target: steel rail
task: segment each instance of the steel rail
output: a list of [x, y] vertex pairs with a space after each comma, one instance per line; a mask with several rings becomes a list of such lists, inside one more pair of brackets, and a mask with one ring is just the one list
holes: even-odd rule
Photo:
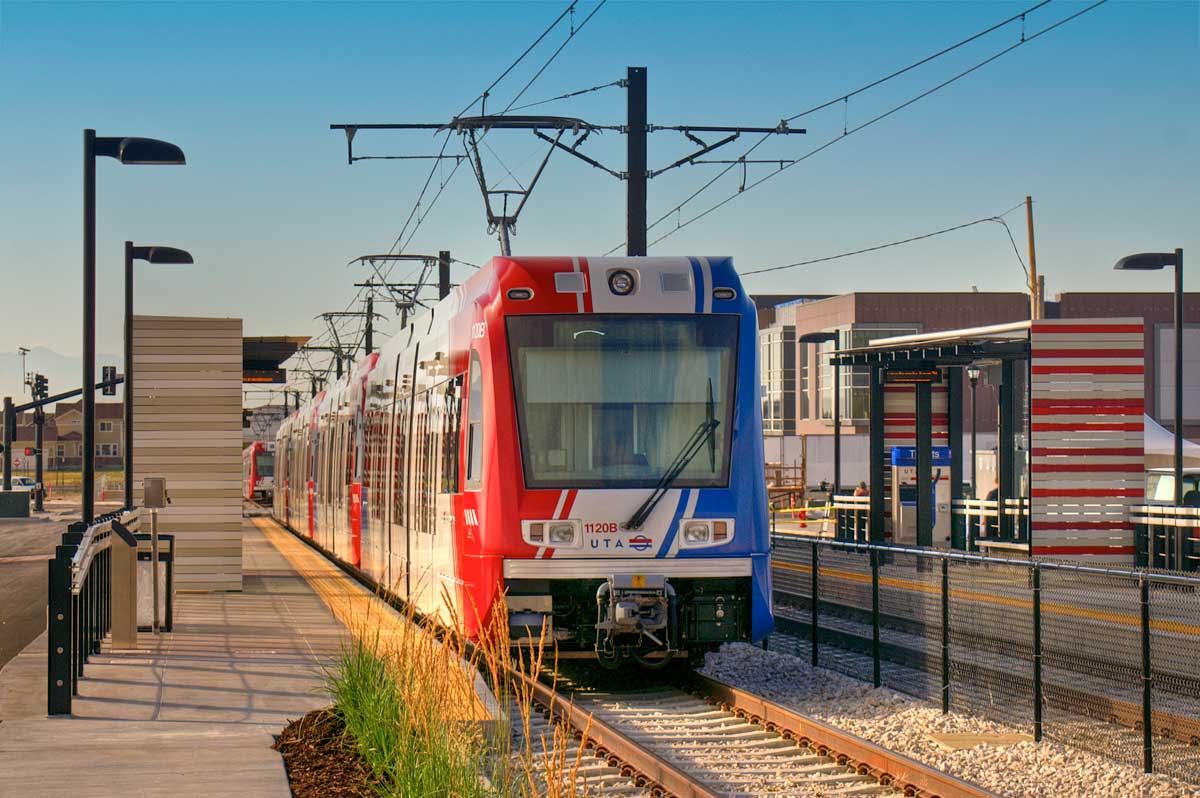
[[574, 728], [581, 737], [581, 744], [592, 747], [596, 755], [622, 767], [635, 781], [653, 794], [677, 796], [677, 798], [721, 798], [721, 793], [715, 792], [694, 778], [592, 714], [559, 695], [552, 687], [525, 675], [510, 671], [513, 678], [522, 680], [531, 688], [535, 702], [549, 708], [552, 719], [558, 717]]
[[839, 729], [753, 694], [703, 675], [694, 674], [694, 686], [700, 695], [726, 707], [740, 717], [809, 747], [818, 753], [832, 757], [880, 780], [881, 784], [893, 786], [904, 795], [919, 798], [1000, 798], [997, 794]]

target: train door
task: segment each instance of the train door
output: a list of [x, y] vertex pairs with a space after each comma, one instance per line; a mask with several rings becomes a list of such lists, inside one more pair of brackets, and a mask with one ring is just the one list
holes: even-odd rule
[[444, 604], [442, 598], [449, 598], [449, 614], [443, 616], [443, 622], [464, 618], [461, 602], [461, 583], [456, 565], [455, 548], [456, 519], [454, 502], [459, 489], [459, 430], [463, 379], [461, 375], [445, 381], [429, 391], [430, 403], [435, 412], [430, 417], [436, 421], [436, 435], [432, 437], [435, 450], [431, 459], [432, 526], [431, 549], [431, 561], [438, 580], [437, 586], [439, 605]]

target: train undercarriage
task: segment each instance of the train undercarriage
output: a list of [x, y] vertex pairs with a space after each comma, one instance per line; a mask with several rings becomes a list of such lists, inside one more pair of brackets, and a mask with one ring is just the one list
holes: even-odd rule
[[750, 604], [751, 582], [749, 578], [667, 578], [660, 575], [616, 575], [603, 579], [547, 580], [511, 579], [506, 583], [510, 634], [515, 643], [543, 638], [555, 644], [560, 659], [595, 659], [601, 666], [615, 669], [633, 663], [649, 669], [664, 667], [674, 660], [686, 658], [696, 663], [722, 643], [750, 639]]

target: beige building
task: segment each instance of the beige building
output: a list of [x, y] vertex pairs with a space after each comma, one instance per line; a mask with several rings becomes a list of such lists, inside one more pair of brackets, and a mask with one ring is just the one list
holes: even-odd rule
[[[46, 415], [43, 429], [44, 469], [49, 470], [81, 468], [82, 463], [82, 435], [83, 429], [82, 400], [74, 402], [59, 402]], [[123, 466], [123, 402], [97, 402], [95, 432], [96, 468], [117, 468]], [[14, 446], [14, 465], [19, 468], [32, 467], [33, 457], [24, 458], [23, 449], [34, 445], [36, 433], [32, 411], [18, 414]]]

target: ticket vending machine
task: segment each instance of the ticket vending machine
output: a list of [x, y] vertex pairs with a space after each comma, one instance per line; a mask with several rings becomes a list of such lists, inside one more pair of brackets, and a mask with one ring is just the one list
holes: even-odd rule
[[[917, 447], [896, 446], [891, 449], [891, 510], [893, 542], [899, 545], [918, 546], [917, 531]], [[950, 546], [951, 520], [950, 448], [945, 446], [932, 446], [932, 481], [926, 488], [932, 496], [933, 524], [932, 542], [934, 546], [944, 548]]]

